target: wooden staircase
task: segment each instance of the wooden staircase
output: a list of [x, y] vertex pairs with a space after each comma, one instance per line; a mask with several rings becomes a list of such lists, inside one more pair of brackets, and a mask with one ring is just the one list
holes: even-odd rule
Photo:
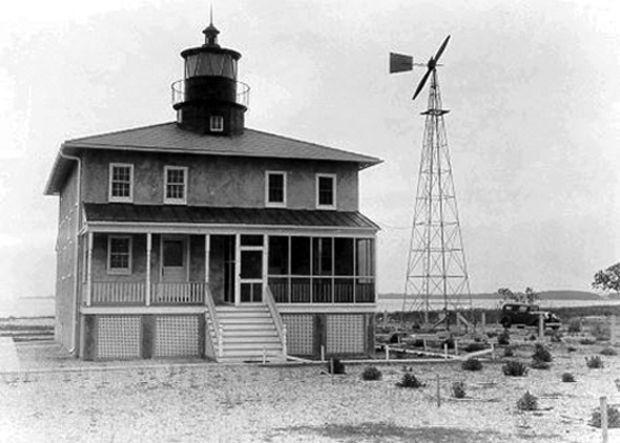
[[[219, 325], [219, 330], [222, 336], [220, 343], [222, 348], [217, 358], [217, 362], [237, 362], [262, 361], [265, 354], [267, 362], [285, 361], [286, 357], [282, 342], [268, 306], [261, 304], [254, 305], [228, 306], [216, 306], [215, 310]], [[216, 342], [214, 331], [210, 330], [213, 341]]]

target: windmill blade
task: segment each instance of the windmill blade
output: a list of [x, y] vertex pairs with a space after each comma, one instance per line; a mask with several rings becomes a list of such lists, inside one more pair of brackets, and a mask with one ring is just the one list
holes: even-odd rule
[[413, 57], [407, 55], [396, 53], [390, 52], [389, 57], [389, 73], [395, 73], [408, 71], [412, 70], [413, 64]]
[[423, 88], [429, 76], [433, 69], [434, 68], [429, 68], [419, 83], [413, 96], [412, 100], [415, 100], [416, 98]]
[[440, 47], [436, 54], [434, 58], [435, 63], [437, 63], [439, 59], [446, 47], [451, 36], [449, 35], [448, 35]]

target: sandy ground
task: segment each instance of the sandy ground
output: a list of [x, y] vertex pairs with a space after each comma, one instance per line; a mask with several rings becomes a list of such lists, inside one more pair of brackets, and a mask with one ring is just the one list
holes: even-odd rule
[[[394, 386], [402, 374], [402, 365], [378, 366], [385, 376], [379, 381], [361, 381], [362, 366], [347, 365], [347, 374], [332, 378], [315, 366], [278, 368], [240, 365], [163, 366], [151, 368], [130, 365], [124, 370], [98, 370], [93, 366], [84, 366], [82, 371], [6, 374], [0, 379], [0, 441], [8, 441], [297, 441], [384, 441], [475, 442], [520, 441], [585, 442], [600, 441], [600, 430], [590, 427], [587, 422], [601, 395], [606, 395], [611, 403], [620, 403], [620, 396], [613, 379], [620, 377], [620, 357], [604, 357], [604, 369], [587, 369], [583, 356], [599, 353], [602, 345], [578, 346], [577, 352], [568, 352], [565, 344], [553, 344], [554, 361], [550, 370], [530, 370], [526, 378], [513, 378], [502, 375], [501, 363], [486, 363], [480, 372], [463, 371], [459, 364], [437, 363], [413, 366], [413, 373], [428, 385], [415, 391]], [[29, 360], [42, 362], [51, 349], [30, 345], [17, 348], [26, 368]], [[539, 397], [539, 411], [523, 413], [517, 411], [515, 402], [527, 390]], [[450, 384], [458, 379], [466, 383], [467, 399], [461, 400], [450, 399]], [[435, 402], [437, 373], [441, 379], [442, 406], [438, 408]], [[572, 372], [577, 383], [561, 383], [562, 372]], [[529, 362], [530, 348], [522, 347], [516, 355]], [[610, 441], [620, 441], [620, 430], [610, 430]]]

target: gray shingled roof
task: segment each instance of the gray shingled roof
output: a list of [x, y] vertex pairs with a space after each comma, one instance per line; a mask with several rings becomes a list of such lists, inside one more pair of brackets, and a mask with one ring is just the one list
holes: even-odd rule
[[182, 223], [239, 225], [260, 226], [290, 226], [315, 227], [360, 228], [379, 230], [378, 226], [358, 211], [299, 210], [275, 208], [256, 208], [185, 206], [140, 205], [119, 203], [105, 204], [86, 203], [84, 206], [87, 222], [161, 223], [169, 224]]
[[[63, 152], [71, 154], [84, 149], [113, 149], [186, 153], [209, 155], [274, 158], [320, 160], [357, 163], [360, 169], [382, 162], [378, 158], [355, 153], [246, 128], [243, 134], [229, 137], [200, 134], [179, 128], [175, 122], [165, 123], [69, 140], [63, 143]], [[45, 190], [46, 195], [57, 193], [69, 166], [68, 161], [59, 156], [56, 160]]]

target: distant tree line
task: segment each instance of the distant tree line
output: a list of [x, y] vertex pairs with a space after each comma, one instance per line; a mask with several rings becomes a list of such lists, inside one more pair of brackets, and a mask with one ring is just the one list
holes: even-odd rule
[[537, 303], [540, 299], [539, 294], [530, 287], [526, 287], [524, 292], [514, 292], [507, 288], [501, 288], [497, 290], [497, 295], [505, 302], [510, 302], [532, 304]]

